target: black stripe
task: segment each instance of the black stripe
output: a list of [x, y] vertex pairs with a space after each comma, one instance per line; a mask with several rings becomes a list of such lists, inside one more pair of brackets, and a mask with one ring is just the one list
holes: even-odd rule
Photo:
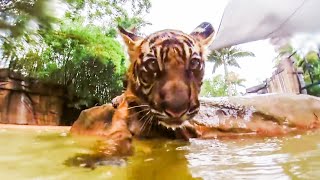
[[150, 53], [149, 53], [145, 56], [148, 58], [153, 58], [157, 55]]
[[166, 49], [169, 49], [166, 47], [162, 47], [160, 50], [160, 57], [163, 62], [164, 59], [164, 54]]
[[[184, 51], [181, 47], [181, 46], [177, 47], [173, 47], [177, 50], [179, 56], [182, 57], [183, 57], [183, 51]], [[179, 47], [180, 47], [180, 48], [179, 49]]]
[[[162, 55], [162, 59], [163, 63], [167, 61], [168, 57], [169, 48], [165, 47], [167, 48], [165, 49]], [[166, 56], [164, 59], [164, 55], [166, 55]], [[162, 49], [164, 49], [163, 47]]]
[[160, 35], [156, 36], [149, 40], [149, 45], [150, 47], [153, 46], [153, 45], [155, 42], [159, 37], [159, 36]]
[[[189, 59], [193, 54], [192, 55], [192, 50], [189, 46], [189, 52], [190, 56]], [[187, 56], [186, 59], [188, 58]]]
[[140, 60], [142, 60], [144, 56], [144, 54], [142, 52], [139, 56]]
[[134, 67], [133, 73], [134, 77], [135, 78], [139, 77], [138, 76], [139, 71], [137, 63], [137, 61], [135, 61], [133, 65]]
[[185, 43], [190, 47], [194, 46], [194, 44], [190, 39], [186, 38], [185, 40], [184, 38], [184, 43]]
[[183, 43], [179, 41], [179, 40], [175, 38], [173, 39], [168, 39], [164, 40], [161, 44], [163, 45], [161, 46], [168, 46], [174, 44], [181, 44]]

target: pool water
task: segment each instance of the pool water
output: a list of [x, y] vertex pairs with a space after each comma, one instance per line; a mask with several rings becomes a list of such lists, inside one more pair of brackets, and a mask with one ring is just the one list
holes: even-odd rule
[[12, 129], [0, 128], [0, 179], [43, 179], [47, 180], [66, 179], [141, 179], [163, 180], [170, 179], [242, 179], [320, 179], [320, 132], [310, 132], [305, 134], [274, 138], [253, 138], [214, 140], [201, 140], [193, 139], [188, 142], [165, 140], [134, 140], [135, 151], [134, 155], [125, 159], [117, 158], [105, 158], [96, 155], [94, 149], [97, 139], [89, 138], [76, 138], [68, 135], [67, 130], [25, 129]]

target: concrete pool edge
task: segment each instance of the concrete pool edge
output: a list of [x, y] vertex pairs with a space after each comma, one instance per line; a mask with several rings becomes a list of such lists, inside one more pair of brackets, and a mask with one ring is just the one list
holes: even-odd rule
[[69, 131], [71, 127], [72, 126], [49, 126], [45, 125], [41, 126], [37, 125], [26, 125], [10, 124], [0, 124], [0, 129], [20, 129], [37, 130], [46, 130], [63, 131]]

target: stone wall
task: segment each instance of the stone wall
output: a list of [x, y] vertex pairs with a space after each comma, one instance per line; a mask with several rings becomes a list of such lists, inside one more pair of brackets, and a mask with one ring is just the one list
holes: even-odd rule
[[18, 74], [13, 73], [8, 71], [8, 69], [0, 69], [0, 123], [11, 124], [45, 125], [59, 125], [62, 114], [63, 101], [64, 89], [62, 86], [43, 83], [38, 81], [34, 79], [26, 78]]

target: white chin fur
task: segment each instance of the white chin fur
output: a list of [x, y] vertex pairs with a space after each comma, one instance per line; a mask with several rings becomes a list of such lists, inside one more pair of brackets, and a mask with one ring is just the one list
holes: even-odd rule
[[183, 128], [184, 127], [188, 124], [190, 123], [188, 121], [184, 121], [184, 122], [178, 125], [174, 124], [168, 124], [163, 121], [158, 121], [158, 124], [163, 126], [164, 127], [168, 129], [170, 129], [174, 131], [177, 129]]

